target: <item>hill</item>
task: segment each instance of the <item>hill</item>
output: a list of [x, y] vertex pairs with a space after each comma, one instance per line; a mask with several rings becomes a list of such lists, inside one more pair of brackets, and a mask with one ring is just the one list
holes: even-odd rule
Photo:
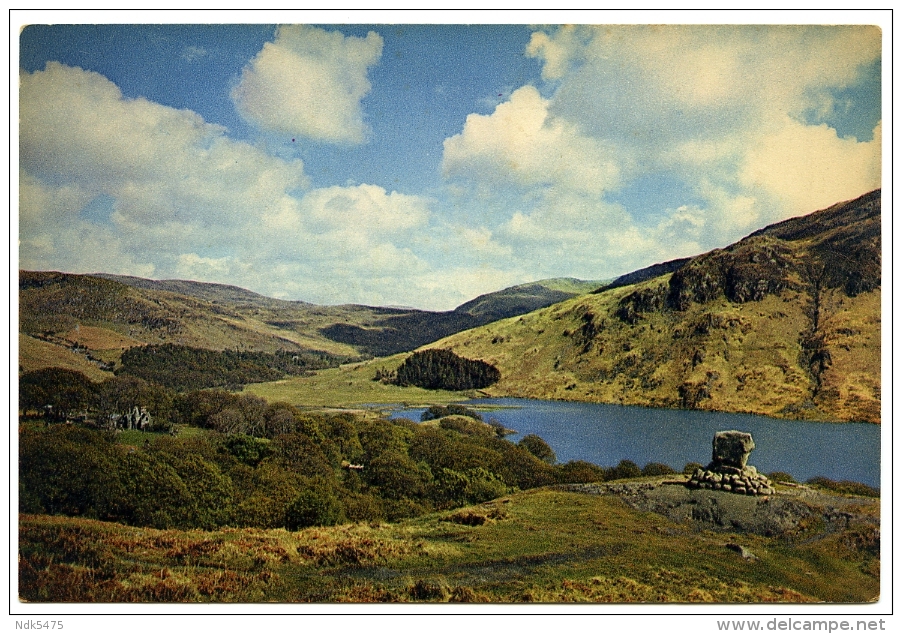
[[458, 334], [429, 346], [450, 349], [462, 357], [487, 361], [501, 370], [502, 379], [484, 391], [493, 396], [512, 396], [745, 412], [824, 421], [880, 421], [881, 243], [881, 201], [879, 189], [857, 199], [764, 228], [733, 245], [694, 257], [666, 273], [624, 286], [611, 285], [601, 292], [574, 298], [534, 312]]
[[575, 296], [591, 292], [600, 287], [603, 282], [584, 281], [571, 278], [553, 278], [532, 283], [515, 286], [493, 293], [482, 295], [456, 308], [454, 313], [471, 315], [482, 324], [534, 311]]
[[[78, 275], [64, 273], [20, 271], [20, 332], [24, 337], [20, 363], [25, 370], [56, 365], [87, 365], [102, 373], [117, 362], [126, 348], [142, 345], [174, 344], [214, 350], [277, 351], [321, 353], [345, 360], [362, 356], [384, 356], [415, 349], [440, 338], [502, 318], [518, 315], [597, 288], [601, 284], [571, 279], [547, 280], [487, 294], [452, 311], [440, 312], [352, 305], [318, 306], [304, 302], [273, 299], [235, 286], [179, 280], [155, 280], [106, 274]], [[73, 353], [82, 357], [80, 361], [72, 360]]]

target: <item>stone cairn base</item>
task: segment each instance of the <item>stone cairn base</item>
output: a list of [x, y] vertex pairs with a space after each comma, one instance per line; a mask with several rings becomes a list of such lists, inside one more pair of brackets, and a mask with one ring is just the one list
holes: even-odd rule
[[752, 466], [748, 466], [743, 469], [726, 469], [722, 466], [717, 470], [712, 470], [710, 465], [707, 469], [698, 468], [692, 475], [686, 486], [693, 489], [706, 489], [719, 490], [746, 495], [770, 495], [775, 492], [768, 478], [760, 473]]
[[720, 490], [745, 495], [772, 495], [774, 491], [768, 478], [758, 473], [755, 467], [746, 464], [751, 451], [755, 446], [751, 434], [732, 430], [715, 433], [713, 442], [712, 462], [705, 468], [696, 469], [686, 484], [687, 488]]

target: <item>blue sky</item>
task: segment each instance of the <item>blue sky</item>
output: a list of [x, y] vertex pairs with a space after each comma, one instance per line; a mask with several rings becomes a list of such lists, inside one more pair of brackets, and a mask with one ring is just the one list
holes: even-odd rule
[[447, 310], [481, 293], [547, 277], [607, 278], [658, 262], [721, 247], [771, 222], [822, 208], [881, 186], [881, 31], [874, 26], [692, 26], [342, 25], [41, 25], [35, 21], [20, 34], [19, 252], [20, 268], [129, 274], [159, 279], [180, 278], [234, 284], [272, 296], [322, 303], [361, 303]]

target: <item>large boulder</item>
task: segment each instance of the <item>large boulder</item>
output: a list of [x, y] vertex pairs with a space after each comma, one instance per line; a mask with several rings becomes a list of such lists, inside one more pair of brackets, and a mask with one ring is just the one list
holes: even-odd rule
[[715, 470], [719, 466], [727, 466], [741, 469], [745, 468], [750, 453], [755, 447], [751, 434], [733, 430], [716, 432], [713, 439], [712, 463], [710, 469]]

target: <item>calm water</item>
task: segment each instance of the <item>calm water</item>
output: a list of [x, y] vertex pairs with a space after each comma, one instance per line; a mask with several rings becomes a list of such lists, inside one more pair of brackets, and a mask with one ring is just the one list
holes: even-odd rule
[[[494, 418], [517, 433], [507, 438], [515, 442], [529, 433], [540, 435], [554, 450], [559, 461], [584, 460], [603, 466], [613, 466], [623, 459], [631, 460], [641, 467], [650, 462], [662, 462], [680, 471], [687, 462], [709, 463], [711, 457], [711, 442], [715, 431], [734, 429], [751, 433], [757, 446], [750, 456], [749, 463], [765, 473], [779, 471], [789, 473], [799, 482], [815, 476], [861, 482], [874, 487], [880, 487], [880, 425], [858, 423], [838, 424], [780, 420], [762, 416], [596, 404], [516, 399], [482, 399], [465, 403], [474, 406], [499, 406], [497, 410], [482, 413], [484, 419]], [[424, 408], [394, 411], [392, 417], [406, 417], [419, 421]]]

